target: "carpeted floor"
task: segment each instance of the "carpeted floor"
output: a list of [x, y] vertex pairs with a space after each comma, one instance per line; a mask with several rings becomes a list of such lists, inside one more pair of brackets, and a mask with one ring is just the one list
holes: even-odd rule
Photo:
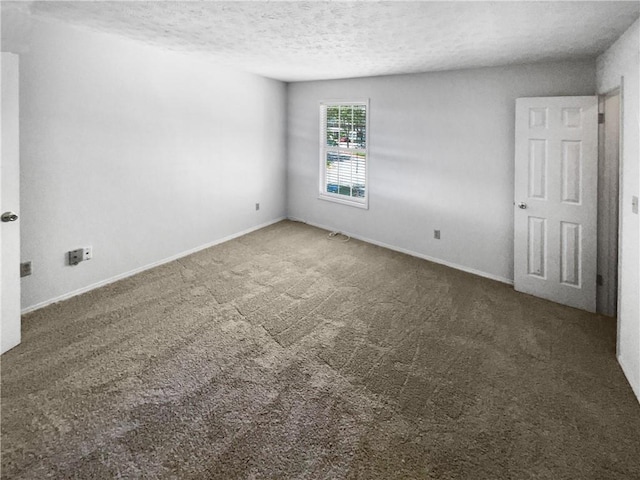
[[23, 320], [23, 344], [2, 356], [2, 479], [78, 478], [283, 479], [403, 478], [472, 479], [640, 479], [640, 408], [615, 359], [615, 321], [517, 293], [508, 286], [354, 240], [329, 239], [325, 231], [293, 222], [284, 222], [31, 314]]

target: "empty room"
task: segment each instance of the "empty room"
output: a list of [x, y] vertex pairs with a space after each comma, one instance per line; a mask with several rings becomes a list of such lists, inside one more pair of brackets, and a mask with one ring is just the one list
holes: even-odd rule
[[2, 88], [0, 206], [1, 477], [8, 479], [590, 479], [640, 479], [640, 121], [640, 3], [635, 1], [470, 2], [334, 1], [1, 1]]

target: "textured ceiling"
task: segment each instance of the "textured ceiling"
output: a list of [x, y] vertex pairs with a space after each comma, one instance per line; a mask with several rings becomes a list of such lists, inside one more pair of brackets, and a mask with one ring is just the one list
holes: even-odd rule
[[179, 50], [202, 52], [225, 64], [264, 76], [287, 81], [353, 77], [443, 70], [594, 56], [605, 50], [640, 14], [639, 2], [278, 2], [92, 1], [59, 2], [31, 2], [30, 9], [32, 14], [138, 39], [147, 43]]

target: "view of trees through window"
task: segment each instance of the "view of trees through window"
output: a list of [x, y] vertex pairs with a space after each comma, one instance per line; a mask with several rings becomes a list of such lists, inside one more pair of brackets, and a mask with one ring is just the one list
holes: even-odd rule
[[362, 200], [366, 197], [366, 144], [367, 140], [366, 123], [366, 104], [337, 104], [324, 106], [324, 120], [325, 129], [323, 133], [324, 153], [324, 193], [348, 196], [357, 201]]
[[357, 148], [364, 149], [366, 140], [366, 105], [337, 105], [326, 107], [326, 120], [327, 130], [326, 134], [327, 146], [339, 146], [343, 148]]

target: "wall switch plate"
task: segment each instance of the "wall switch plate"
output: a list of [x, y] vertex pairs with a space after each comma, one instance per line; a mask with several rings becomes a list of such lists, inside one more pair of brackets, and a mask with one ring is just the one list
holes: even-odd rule
[[31, 260], [26, 262], [22, 262], [20, 265], [20, 277], [24, 277], [28, 276], [32, 274], [32, 264]]
[[638, 201], [638, 196], [632, 196], [632, 213], [637, 214], [638, 214], [638, 205], [639, 199]]
[[76, 265], [82, 261], [83, 261], [84, 257], [84, 250], [85, 249], [82, 248], [74, 250], [68, 252], [68, 257], [69, 265]]
[[439, 239], [441, 238], [440, 234], [440, 230], [434, 230], [434, 237], [435, 239]]
[[255, 205], [255, 209], [256, 211], [260, 210], [260, 203], [256, 203]]

